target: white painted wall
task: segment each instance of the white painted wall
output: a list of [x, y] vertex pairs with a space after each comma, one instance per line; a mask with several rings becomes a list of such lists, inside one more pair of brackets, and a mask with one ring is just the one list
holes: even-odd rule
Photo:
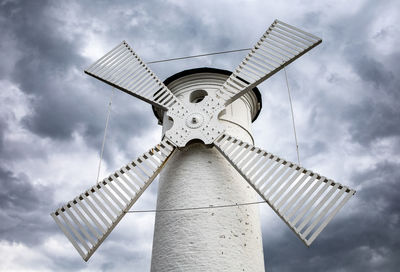
[[[264, 271], [264, 264], [261, 231], [258, 206], [254, 205], [214, 209], [170, 212], [161, 212], [156, 215], [151, 268], [152, 272], [167, 271]], [[253, 202], [258, 200], [255, 192], [237, 172], [214, 147], [210, 148], [202, 144], [193, 144], [176, 152], [161, 173], [158, 192], [157, 209], [169, 209]], [[228, 107], [225, 114], [221, 117], [228, 133], [247, 142], [252, 142], [250, 129], [251, 121], [257, 107], [254, 96], [249, 95], [242, 99], [238, 100]], [[168, 87], [181, 99], [187, 99], [191, 91], [198, 89], [203, 89], [210, 93], [216, 90], [225, 80], [227, 76], [219, 74], [206, 74], [202, 73], [185, 77], [172, 82]], [[164, 127], [169, 126], [164, 118]]]

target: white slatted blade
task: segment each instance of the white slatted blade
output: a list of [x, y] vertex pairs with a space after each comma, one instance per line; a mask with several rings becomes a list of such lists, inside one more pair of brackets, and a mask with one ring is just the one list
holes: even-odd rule
[[223, 135], [213, 143], [216, 147], [224, 156], [283, 220], [308, 247], [326, 226], [334, 216], [356, 191], [326, 178], [316, 173], [299, 166], [260, 149], [250, 144], [243, 142], [228, 135]]
[[172, 93], [158, 78], [137, 55], [125, 41], [124, 41], [85, 70], [86, 73], [102, 81], [127, 93], [163, 109], [167, 109], [179, 101]]
[[275, 20], [251, 51], [238, 66], [224, 84], [220, 88], [216, 93], [225, 101], [225, 105], [229, 104], [270, 77], [281, 69], [295, 60], [322, 42], [320, 38], [283, 22]]
[[87, 261], [105, 239], [137, 200], [158, 174], [175, 148], [172, 144], [164, 140], [152, 149], [145, 153], [137, 159], [129, 163], [114, 173], [58, 209], [51, 215], [57, 224], [84, 260]]

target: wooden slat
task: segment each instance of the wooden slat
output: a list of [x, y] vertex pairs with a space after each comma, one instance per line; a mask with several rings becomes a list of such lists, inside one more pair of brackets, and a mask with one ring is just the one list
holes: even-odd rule
[[116, 195], [109, 190], [109, 186], [105, 186], [108, 184], [106, 183], [100, 182], [99, 185], [103, 189], [101, 190], [105, 192], [107, 196], [109, 196], [118, 207], [120, 209], [124, 209], [125, 205], [119, 200], [117, 199]]
[[64, 221], [66, 225], [78, 239], [78, 240], [86, 250], [89, 250], [89, 246], [87, 244], [84, 239], [70, 221], [65, 215], [64, 213], [59, 213], [61, 217]]
[[79, 198], [81, 197], [77, 197], [75, 200], [84, 211], [94, 223], [99, 230], [101, 234], [104, 234], [106, 231], [105, 226], [102, 225], [94, 216], [80, 199]]
[[[297, 171], [286, 184], [278, 193], [279, 194], [284, 194], [284, 195], [279, 201], [278, 198], [276, 202], [273, 202], [277, 210], [280, 210], [281, 207], [286, 204], [286, 201], [292, 196], [291, 192], [295, 190], [296, 184], [298, 184], [297, 180], [302, 174], [304, 170], [304, 168], [299, 168]], [[291, 186], [293, 185], [292, 190], [291, 188], [288, 192], [288, 189]]]
[[81, 194], [84, 200], [88, 205], [94, 212], [97, 217], [101, 220], [106, 228], [109, 228], [110, 226], [110, 224], [106, 218], [105, 218], [100, 209], [99, 210], [95, 204], [94, 205], [90, 198], [87, 197], [91, 195], [86, 196], [85, 192], [84, 194]]
[[68, 206], [69, 206], [68, 204], [64, 206], [64, 209], [75, 224], [84, 235], [88, 241], [92, 244], [94, 244], [95, 243], [92, 236], [87, 232], [86, 228], [82, 226], [82, 225], [76, 217], [72, 212]]
[[75, 213], [76, 213], [89, 229], [91, 231], [92, 235], [98, 239], [100, 238], [100, 237], [99, 233], [89, 221], [83, 214], [76, 205], [76, 204], [73, 203], [73, 201], [71, 201], [68, 203], [70, 207], [71, 206]]
[[310, 245], [320, 233], [332, 219], [336, 214], [344, 205], [350, 198], [355, 192], [356, 191], [352, 191], [348, 193], [347, 193], [343, 200], [340, 202], [339, 203], [335, 209], [330, 212], [330, 213], [315, 232], [312, 235], [307, 241]]
[[72, 236], [70, 232], [66, 229], [65, 225], [61, 223], [61, 222], [55, 214], [56, 213], [51, 213], [51, 215], [52, 217], [68, 239], [78, 252], [81, 256], [83, 258], [85, 258], [86, 255], [79, 246], [76, 241]]

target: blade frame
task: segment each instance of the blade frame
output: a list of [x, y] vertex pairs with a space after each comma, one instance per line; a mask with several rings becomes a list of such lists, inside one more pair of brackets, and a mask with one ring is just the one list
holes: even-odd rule
[[[124, 41], [118, 45], [94, 63], [84, 70], [85, 73], [107, 84], [137, 98], [165, 111], [177, 103], [181, 105], [179, 100], [158, 78], [140, 58], [127, 43], [128, 42]], [[154, 96], [159, 90], [163, 90], [170, 99], [162, 101], [158, 101]]]
[[[235, 71], [219, 89], [218, 94], [226, 107], [228, 105], [282, 69], [321, 43], [322, 39], [288, 24], [285, 23], [278, 20], [275, 20], [259, 40], [253, 47], [250, 52], [238, 66]], [[261, 75], [255, 70], [259, 70], [251, 61], [257, 63], [253, 58], [258, 54], [262, 55], [271, 61], [276, 62], [271, 56], [265, 56], [269, 54], [276, 57], [281, 60], [278, 67], [269, 62], [266, 63], [276, 68], [272, 69], [263, 65], [258, 62], [258, 64], [266, 68], [269, 72], [262, 71]], [[238, 92], [227, 92], [227, 86], [232, 78], [240, 76], [240, 75], [244, 75], [250, 79], [252, 79], [247, 86]], [[258, 51], [263, 51], [267, 53], [266, 55]], [[251, 72], [252, 74], [247, 73], [246, 70]], [[280, 34], [276, 35], [275, 30]], [[268, 51], [263, 48], [269, 48]], [[275, 53], [271, 52], [271, 50], [277, 52]], [[279, 55], [284, 56], [284, 58], [280, 57]], [[262, 62], [266, 62], [263, 58]], [[293, 56], [286, 55], [288, 54]]]
[[[278, 159], [287, 164], [292, 164], [291, 169], [295, 169], [296, 173], [289, 174], [286, 184], [282, 185], [280, 189], [273, 193], [269, 192], [270, 197], [276, 194], [272, 199], [276, 199], [274, 203], [262, 193], [260, 189], [271, 181], [265, 180], [261, 186], [259, 180], [257, 184], [249, 178], [249, 176], [232, 161], [230, 154], [226, 153], [227, 149], [236, 150], [230, 146], [237, 142], [237, 139], [227, 134], [223, 134], [213, 143], [216, 148], [229, 162], [249, 184], [265, 201], [308, 248], [314, 240], [326, 226], [334, 216], [351, 196], [355, 194], [355, 190], [349, 188], [341, 184], [328, 179], [314, 172], [305, 169], [295, 164], [280, 158], [262, 150], [261, 151], [278, 158]], [[315, 210], [319, 214], [316, 219], [308, 222], [312, 224], [307, 229], [307, 235], [303, 235], [293, 222], [282, 212], [280, 208], [276, 208], [275, 204], [283, 205], [285, 209], [298, 209], [302, 208], [304, 203], [298, 208], [293, 204], [299, 204], [312, 187], [313, 182], [328, 183], [333, 187], [326, 193], [335, 192], [335, 195], [332, 199], [331, 196], [327, 197], [328, 202], [324, 201], [325, 195], [323, 199], [318, 198], [318, 203], [323, 202], [323, 210], [315, 207], [307, 211], [311, 213]], [[337, 195], [347, 193], [344, 199], [339, 201], [340, 197]], [[272, 184], [276, 183], [282, 178], [281, 174]], [[292, 184], [293, 186], [288, 192], [287, 190]], [[239, 140], [241, 146], [243, 146], [243, 142]], [[296, 211], [290, 216], [296, 215]], [[300, 219], [306, 220], [305, 216]], [[308, 239], [306, 237], [310, 235]], [[253, 146], [252, 148], [257, 148]], [[339, 191], [334, 190], [339, 189]]]
[[[117, 177], [118, 171], [94, 186], [65, 205], [55, 211], [51, 215], [64, 234], [79, 253], [84, 261], [88, 261], [89, 259], [117, 225], [127, 212], [152, 182], [156, 178], [167, 162], [176, 151], [176, 147], [171, 142], [163, 140], [158, 146], [147, 152], [151, 155], [159, 152], [163, 153], [157, 167], [155, 167], [152, 175], [144, 179], [144, 183], [135, 195], [125, 202], [120, 196], [123, 208], [121, 208], [117, 195], [126, 189], [130, 192], [128, 188], [121, 185]], [[78, 231], [80, 231], [86, 236], [86, 231], [72, 212], [73, 209], [80, 218], [81, 218], [93, 235], [88, 234], [91, 239], [84, 239]], [[75, 205], [79, 205], [92, 222], [91, 224], [87, 219]], [[66, 217], [65, 213], [77, 224], [71, 225], [70, 219]], [[115, 202], [115, 205], [110, 202], [106, 195]], [[142, 155], [139, 160], [143, 160], [148, 161]], [[97, 241], [93, 245], [92, 235]], [[61, 223], [59, 216], [63, 219], [65, 223]], [[104, 201], [102, 202], [98, 199], [97, 195]], [[116, 209], [117, 205], [121, 210], [120, 212]], [[88, 241], [94, 246], [88, 246]], [[100, 189], [104, 189], [106, 196]], [[82, 203], [81, 200], [85, 200], [86, 204]], [[89, 206], [93, 212], [88, 211]], [[121, 189], [115, 188], [116, 184]], [[99, 222], [96, 217], [103, 221]], [[128, 192], [123, 192], [129, 196]], [[105, 186], [110, 185], [109, 189]], [[142, 164], [138, 161], [137, 164]], [[113, 191], [111, 193], [108, 189]], [[71, 212], [73, 216], [70, 216]]]

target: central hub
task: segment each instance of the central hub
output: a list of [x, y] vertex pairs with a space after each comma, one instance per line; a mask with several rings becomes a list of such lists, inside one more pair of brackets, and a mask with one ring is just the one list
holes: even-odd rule
[[217, 137], [224, 131], [224, 128], [218, 120], [218, 115], [224, 108], [220, 100], [213, 95], [208, 94], [200, 100], [196, 100], [198, 97], [192, 102], [179, 102], [167, 110], [167, 114], [171, 127], [165, 132], [165, 136], [178, 147], [184, 147], [190, 141], [195, 139], [200, 140], [205, 144], [212, 144]]
[[204, 122], [204, 118], [202, 114], [200, 113], [193, 113], [188, 115], [185, 122], [186, 126], [192, 129], [194, 129], [198, 128], [202, 126]]

